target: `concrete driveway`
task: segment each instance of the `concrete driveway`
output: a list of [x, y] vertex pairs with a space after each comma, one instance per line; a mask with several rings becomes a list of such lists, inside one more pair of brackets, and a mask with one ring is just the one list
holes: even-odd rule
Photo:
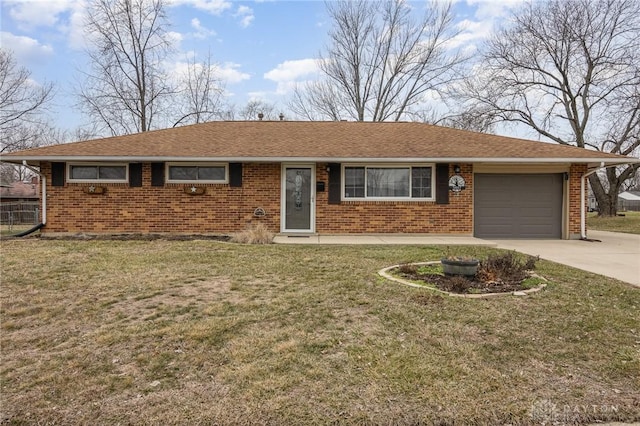
[[499, 248], [509, 249], [532, 255], [539, 255], [541, 258], [591, 272], [614, 278], [631, 284], [640, 287], [640, 235], [590, 230], [588, 234], [588, 239], [599, 240], [601, 242], [576, 240], [493, 240]]

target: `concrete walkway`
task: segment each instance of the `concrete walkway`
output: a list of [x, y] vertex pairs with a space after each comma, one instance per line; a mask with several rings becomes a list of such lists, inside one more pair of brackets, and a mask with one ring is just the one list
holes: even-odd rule
[[355, 244], [412, 245], [478, 245], [503, 248], [541, 257], [541, 258], [591, 272], [615, 278], [640, 287], [640, 235], [590, 230], [587, 235], [590, 239], [598, 241], [564, 240], [485, 240], [467, 236], [445, 235], [335, 235], [303, 235], [297, 236], [277, 235], [274, 242], [284, 244], [340, 244], [344, 245]]
[[339, 245], [472, 245], [497, 246], [495, 242], [480, 239], [469, 236], [445, 235], [401, 235], [397, 234], [365, 235], [322, 235], [314, 234], [312, 235], [277, 235], [274, 240], [275, 243], [284, 244], [316, 244]]

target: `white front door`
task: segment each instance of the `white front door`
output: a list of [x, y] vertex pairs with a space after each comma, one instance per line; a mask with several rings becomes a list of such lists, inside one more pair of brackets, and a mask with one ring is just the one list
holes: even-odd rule
[[282, 166], [282, 180], [281, 221], [281, 232], [292, 232], [309, 233], [315, 231], [315, 165], [311, 164], [286, 164]]

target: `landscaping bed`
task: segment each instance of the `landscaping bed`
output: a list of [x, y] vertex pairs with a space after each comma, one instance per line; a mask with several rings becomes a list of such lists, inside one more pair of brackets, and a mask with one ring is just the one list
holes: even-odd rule
[[392, 274], [398, 277], [446, 292], [458, 294], [483, 294], [520, 292], [532, 289], [541, 284], [544, 280], [532, 272], [538, 259], [530, 256], [523, 259], [513, 252], [504, 253], [491, 255], [479, 263], [477, 272], [473, 276], [445, 275], [439, 262], [409, 263], [402, 264], [391, 270]]
[[219, 241], [230, 241], [231, 237], [227, 235], [215, 234], [196, 234], [146, 233], [110, 233], [98, 234], [76, 233], [66, 233], [62, 234], [41, 234], [37, 236], [43, 240], [67, 240], [71, 241], [78, 240], [118, 241], [152, 241], [156, 240], [177, 241], [208, 240]]

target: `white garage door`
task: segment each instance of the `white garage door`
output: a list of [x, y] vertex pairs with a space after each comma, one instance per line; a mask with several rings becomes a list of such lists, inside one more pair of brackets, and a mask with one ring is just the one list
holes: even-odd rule
[[474, 174], [474, 236], [481, 238], [562, 238], [562, 218], [563, 174]]

